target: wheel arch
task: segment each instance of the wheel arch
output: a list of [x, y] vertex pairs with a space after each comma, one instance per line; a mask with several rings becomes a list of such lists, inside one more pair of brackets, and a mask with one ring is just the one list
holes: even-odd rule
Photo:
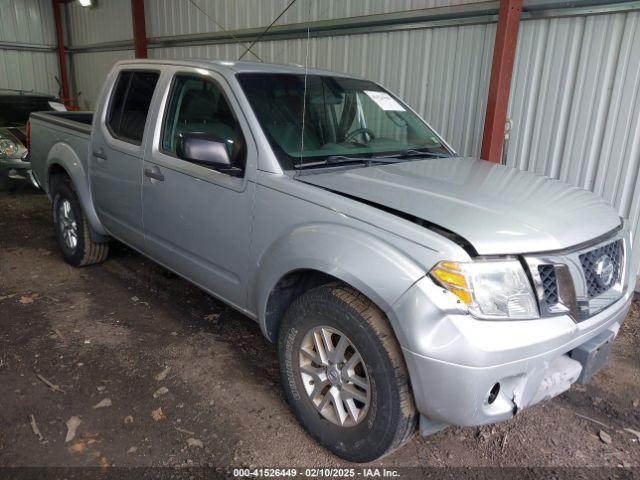
[[336, 225], [308, 225], [295, 230], [273, 244], [261, 257], [253, 291], [253, 297], [259, 323], [264, 334], [271, 342], [276, 341], [281, 318], [292, 301], [307, 290], [326, 283], [341, 281], [364, 295], [386, 314], [393, 330], [397, 331], [392, 315], [388, 315], [394, 302], [416, 281], [425, 274], [422, 268], [393, 246], [370, 234], [354, 228]]
[[49, 152], [46, 163], [46, 172], [43, 186], [52, 201], [54, 196], [51, 191], [52, 183], [57, 176], [66, 175], [69, 179], [73, 188], [77, 195], [89, 224], [93, 240], [97, 242], [103, 242], [108, 240], [108, 234], [101, 223], [94, 208], [90, 191], [87, 173], [81, 160], [77, 154], [71, 146], [63, 142], [59, 142], [54, 145]]

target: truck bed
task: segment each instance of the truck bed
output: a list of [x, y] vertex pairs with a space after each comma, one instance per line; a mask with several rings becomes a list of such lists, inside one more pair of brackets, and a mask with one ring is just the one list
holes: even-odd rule
[[[89, 152], [89, 148], [93, 117], [93, 112], [84, 111], [80, 112], [39, 112], [31, 114], [30, 118], [31, 132], [30, 158], [32, 170], [41, 185], [48, 193], [48, 186], [45, 177], [47, 169], [47, 163], [52, 155], [54, 156], [61, 155], [54, 152], [53, 148], [62, 149], [68, 153], [63, 154], [68, 161], [79, 161], [82, 167], [82, 171], [86, 172], [87, 157]], [[68, 148], [73, 150], [74, 155], [69, 155]]]
[[36, 119], [56, 125], [78, 131], [90, 134], [93, 117], [93, 112], [89, 111], [52, 111], [50, 112], [39, 112], [31, 114], [31, 120]]

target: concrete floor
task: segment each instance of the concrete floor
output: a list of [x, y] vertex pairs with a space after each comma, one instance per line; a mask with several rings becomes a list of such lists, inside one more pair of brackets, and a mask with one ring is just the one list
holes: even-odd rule
[[[256, 324], [131, 250], [116, 244], [108, 261], [102, 265], [75, 270], [62, 261], [55, 242], [48, 199], [24, 186], [0, 196], [0, 466], [171, 466], [194, 465], [237, 466], [333, 466], [345, 464], [310, 440], [291, 414], [281, 392], [275, 348], [263, 338]], [[636, 300], [630, 315], [620, 333], [610, 363], [585, 387], [580, 386], [553, 400], [521, 412], [512, 421], [481, 428], [449, 428], [427, 439], [414, 437], [407, 445], [374, 465], [383, 466], [640, 466], [640, 439], [624, 428], [640, 431], [640, 301]], [[75, 415], [81, 421], [74, 439], [65, 443], [66, 422]], [[42, 436], [40, 440], [31, 427], [32, 417]], [[53, 391], [44, 381], [57, 385], [63, 391]], [[110, 406], [96, 408], [101, 401]], [[155, 378], [164, 371], [165, 379]]]

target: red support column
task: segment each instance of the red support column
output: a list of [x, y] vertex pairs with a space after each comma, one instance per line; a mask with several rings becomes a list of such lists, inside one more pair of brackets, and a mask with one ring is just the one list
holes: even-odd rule
[[500, 164], [504, 139], [506, 117], [508, 105], [510, 88], [516, 49], [522, 4], [522, 0], [500, 0], [499, 18], [497, 27], [487, 105], [481, 154], [480, 158]]
[[147, 42], [145, 21], [144, 0], [131, 0], [132, 13], [135, 56], [137, 58], [147, 58]]
[[62, 5], [61, 0], [52, 0], [56, 36], [60, 75], [60, 79], [62, 94], [61, 101], [67, 105], [71, 102], [67, 68], [66, 61], [66, 52], [64, 42], [64, 33], [62, 23], [61, 9]]

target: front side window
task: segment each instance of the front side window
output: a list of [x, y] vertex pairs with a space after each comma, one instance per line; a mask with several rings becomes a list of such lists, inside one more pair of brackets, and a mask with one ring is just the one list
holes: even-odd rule
[[238, 75], [238, 79], [282, 166], [286, 169], [317, 163], [332, 157], [369, 157], [398, 154], [427, 152], [438, 155], [446, 155], [450, 153], [435, 133], [416, 115], [407, 109], [391, 95], [373, 82], [349, 78], [315, 75], [307, 75], [305, 96], [305, 75], [284, 74], [245, 73]]
[[186, 133], [206, 133], [226, 145], [232, 165], [242, 170], [246, 160], [246, 150], [244, 138], [239, 124], [228, 102], [219, 86], [213, 81], [196, 76], [184, 75], [177, 75], [173, 83], [163, 124], [161, 149], [166, 153], [175, 155], [177, 142], [180, 136]]
[[137, 144], [141, 144], [148, 112], [159, 75], [157, 72], [137, 71], [124, 71], [119, 75], [113, 95], [107, 123], [113, 135], [126, 141]]

